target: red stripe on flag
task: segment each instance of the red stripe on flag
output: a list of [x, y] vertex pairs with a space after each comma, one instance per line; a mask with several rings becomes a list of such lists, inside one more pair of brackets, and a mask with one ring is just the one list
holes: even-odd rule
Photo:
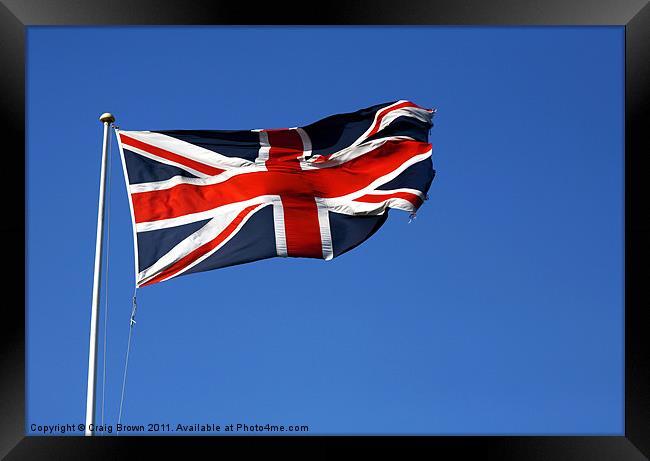
[[283, 130], [264, 130], [267, 134], [270, 147], [269, 152], [269, 159], [264, 163], [269, 171], [274, 171], [291, 170], [300, 171], [301, 167], [298, 159], [303, 153], [303, 143], [297, 130], [281, 129]]
[[[283, 198], [292, 196], [297, 200], [311, 200], [315, 197], [330, 198], [343, 196], [365, 188], [377, 179], [394, 171], [414, 156], [428, 152], [431, 148], [431, 144], [407, 140], [387, 142], [376, 149], [340, 165], [323, 169], [294, 171], [286, 168], [280, 171], [254, 172], [238, 175], [216, 184], [208, 185], [180, 184], [165, 190], [131, 193], [136, 223], [149, 222], [164, 219], [168, 219], [208, 210], [231, 203], [247, 200], [263, 195], [279, 195]], [[289, 227], [293, 217], [289, 215]], [[311, 206], [302, 210], [311, 209]]]
[[372, 130], [367, 136], [368, 138], [372, 136], [378, 132], [381, 122], [386, 115], [391, 112], [402, 108], [409, 107], [419, 107], [411, 102], [407, 101], [396, 105], [391, 107], [385, 108], [379, 111], [379, 112]]
[[[302, 171], [299, 159], [303, 154], [303, 142], [297, 130], [282, 129], [284, 130], [266, 130], [270, 146], [269, 157], [265, 164], [269, 172], [283, 172], [285, 185], [280, 187], [287, 192], [280, 194], [282, 200], [287, 251], [288, 256], [322, 258], [323, 255], [317, 206], [306, 176], [301, 177]], [[287, 188], [286, 184], [291, 184], [291, 188]], [[279, 177], [275, 182], [282, 181]]]
[[241, 211], [225, 229], [212, 240], [194, 250], [178, 261], [159, 273], [154, 277], [140, 286], [144, 286], [156, 283], [175, 275], [189, 265], [215, 248], [234, 232], [237, 227], [253, 209], [260, 205], [255, 204], [248, 207]]
[[431, 144], [410, 140], [387, 141], [375, 149], [335, 167], [325, 167], [314, 170], [308, 170], [303, 173], [309, 173], [309, 178], [316, 197], [331, 198], [343, 196], [367, 187], [373, 182], [379, 178], [390, 174], [417, 155], [425, 154], [431, 150]]
[[412, 193], [404, 192], [398, 192], [390, 194], [368, 194], [353, 200], [359, 202], [375, 203], [379, 203], [392, 198], [398, 198], [403, 199], [408, 201], [416, 207], [419, 207], [422, 203], [422, 199], [417, 195]]
[[213, 167], [197, 161], [189, 159], [183, 156], [174, 153], [156, 146], [151, 145], [135, 139], [120, 133], [120, 138], [123, 144], [140, 149], [151, 154], [174, 162], [193, 169], [202, 173], [214, 176], [226, 170]]
[[248, 200], [267, 193], [268, 178], [265, 180], [267, 172], [254, 172], [235, 176], [223, 182], [212, 185], [179, 184], [165, 190], [131, 193], [136, 223], [148, 222], [179, 217], [185, 215], [209, 210], [228, 204]]
[[[371, 126], [370, 132], [361, 139], [362, 142], [372, 136], [378, 132], [382, 121], [385, 116], [391, 112], [400, 109], [407, 107], [421, 108], [415, 104], [409, 101], [406, 101], [401, 103], [394, 106], [390, 106], [383, 109], [379, 110], [376, 117]], [[322, 163], [326, 161], [330, 158], [332, 154], [327, 154], [316, 158], [314, 163]], [[432, 110], [426, 109], [429, 112], [433, 112]]]
[[313, 196], [302, 196], [284, 195], [281, 197], [283, 208], [287, 252], [288, 256], [297, 257], [323, 258], [323, 253], [321, 239], [317, 205]]

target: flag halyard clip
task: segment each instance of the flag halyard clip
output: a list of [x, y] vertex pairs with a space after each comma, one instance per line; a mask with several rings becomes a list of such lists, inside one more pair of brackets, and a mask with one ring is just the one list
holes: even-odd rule
[[136, 323], [135, 317], [136, 315], [137, 307], [137, 303], [136, 296], [134, 293], [133, 299], [131, 316], [130, 317], [130, 327], [133, 327]]

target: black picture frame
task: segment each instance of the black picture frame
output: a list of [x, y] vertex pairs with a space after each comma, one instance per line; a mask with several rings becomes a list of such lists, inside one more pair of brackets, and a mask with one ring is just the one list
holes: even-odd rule
[[[451, 450], [455, 459], [554, 460], [643, 460], [650, 456], [650, 356], [648, 344], [648, 296], [650, 241], [650, 215], [647, 200], [650, 150], [648, 146], [650, 74], [650, 6], [646, 0], [509, 0], [493, 1], [469, 0], [392, 2], [387, 0], [336, 2], [281, 7], [277, 2], [245, 2], [158, 0], [114, 0], [109, 2], [64, 0], [0, 0], [0, 80], [2, 103], [0, 107], [5, 175], [0, 183], [5, 215], [0, 225], [0, 233], [6, 239], [2, 255], [7, 263], [1, 280], [4, 305], [0, 331], [0, 455], [9, 460], [32, 459], [127, 459], [136, 447], [172, 455], [192, 449], [220, 451], [225, 444], [241, 450], [249, 447], [270, 448], [281, 444], [285, 453], [292, 450], [307, 457], [326, 454], [328, 450], [362, 445], [380, 449], [418, 447], [433, 455]], [[25, 182], [25, 27], [39, 25], [155, 25], [286, 25], [523, 25], [625, 25], [625, 436], [402, 436], [380, 437], [309, 436], [289, 437], [273, 436], [251, 437], [25, 437], [25, 356], [26, 254], [25, 239], [27, 202], [17, 191], [26, 191]], [[99, 52], [110, 43], [96, 43]]]

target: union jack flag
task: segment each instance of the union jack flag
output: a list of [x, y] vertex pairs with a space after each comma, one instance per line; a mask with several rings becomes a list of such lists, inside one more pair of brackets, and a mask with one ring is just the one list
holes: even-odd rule
[[421, 108], [409, 101], [402, 100], [373, 106], [351, 113], [334, 115], [303, 127], [236, 131], [212, 130], [133, 131], [116, 130], [128, 192], [133, 222], [137, 287], [149, 285], [179, 276], [278, 256], [332, 259], [361, 244], [380, 228], [387, 218], [389, 207], [415, 213], [423, 202], [435, 174], [428, 137], [434, 110]]

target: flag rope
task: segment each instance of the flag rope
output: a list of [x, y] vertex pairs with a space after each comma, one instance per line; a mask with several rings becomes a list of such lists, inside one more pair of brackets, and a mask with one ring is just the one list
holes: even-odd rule
[[[106, 257], [104, 281], [105, 291], [104, 327], [103, 340], [103, 351], [102, 387], [101, 410], [101, 426], [104, 427], [105, 401], [106, 371], [107, 342], [108, 310], [109, 289], [110, 233], [111, 188], [112, 158], [112, 138], [108, 145], [108, 163], [107, 180], [108, 186], [107, 209], [106, 213], [107, 215], [106, 227], [107, 231], [106, 240]], [[104, 436], [104, 430], [100, 433]]]
[[[132, 337], [133, 332], [133, 328], [136, 322], [135, 318], [137, 307], [137, 285], [134, 290], [132, 301], [132, 309], [129, 324], [129, 331], [126, 355], [121, 394], [118, 417], [118, 428], [121, 423], [121, 419], [122, 415], [126, 383], [129, 359]], [[116, 435], [119, 435], [119, 431], [120, 430], [116, 431]]]
[[[119, 406], [118, 419], [118, 428], [121, 423], [124, 402], [127, 377], [130, 352], [135, 322], [135, 318], [137, 309], [137, 284], [134, 288], [132, 300], [132, 307], [129, 322], [129, 330], [123, 377], [120, 400]], [[119, 129], [118, 126], [113, 125], [116, 135]], [[116, 431], [116, 436], [119, 436], [119, 430]]]

